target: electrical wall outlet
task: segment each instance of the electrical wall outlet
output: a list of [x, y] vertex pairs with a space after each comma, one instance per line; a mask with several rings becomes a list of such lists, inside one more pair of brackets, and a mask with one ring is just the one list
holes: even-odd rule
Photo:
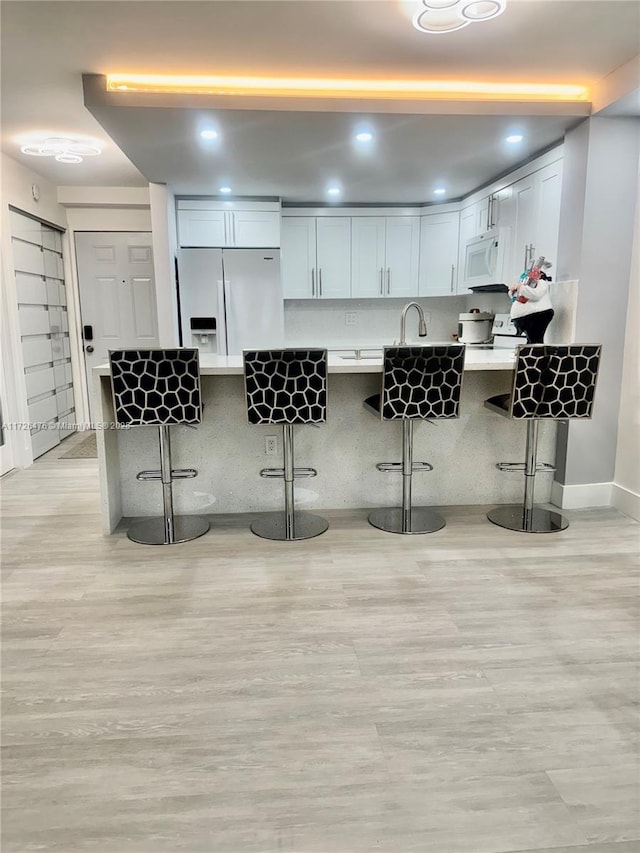
[[345, 325], [352, 326], [357, 325], [357, 312], [345, 312]]
[[265, 436], [265, 455], [277, 455], [278, 451], [278, 445], [277, 436]]

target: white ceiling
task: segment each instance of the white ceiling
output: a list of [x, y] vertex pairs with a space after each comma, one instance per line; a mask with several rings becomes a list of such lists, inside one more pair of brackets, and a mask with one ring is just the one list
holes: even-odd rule
[[[430, 202], [435, 185], [447, 185], [449, 198], [463, 196], [561, 139], [565, 130], [581, 119], [571, 110], [555, 104], [546, 108], [547, 115], [513, 114], [435, 115], [389, 114], [153, 107], [91, 104], [92, 113], [84, 106], [82, 75], [113, 72], [472, 79], [476, 80], [596, 84], [640, 53], [640, 2], [630, 0], [511, 0], [501, 17], [446, 35], [425, 35], [413, 29], [407, 9], [417, 4], [398, 0], [199, 0], [128, 1], [52, 0], [48, 2], [3, 0], [0, 9], [2, 28], [2, 151], [61, 186], [141, 186], [149, 180], [168, 183], [179, 193], [213, 193], [225, 182], [239, 195], [276, 195], [290, 201], [323, 201], [328, 180], [336, 180], [343, 186], [342, 202]], [[94, 137], [104, 146], [103, 154], [73, 166], [20, 154], [18, 137], [31, 131]], [[364, 120], [373, 127], [377, 142], [369, 155], [357, 154], [351, 142], [353, 128]], [[215, 121], [221, 132], [219, 143], [207, 148], [198, 142], [196, 131], [206, 119]], [[504, 136], [518, 129], [526, 136], [518, 151], [503, 145]], [[622, 115], [637, 115], [630, 98], [627, 94]]]

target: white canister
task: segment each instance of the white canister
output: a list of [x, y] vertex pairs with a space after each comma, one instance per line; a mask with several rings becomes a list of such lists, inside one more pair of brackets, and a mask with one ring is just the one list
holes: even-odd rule
[[468, 313], [462, 313], [459, 315], [458, 334], [458, 339], [461, 343], [470, 344], [475, 344], [490, 343], [492, 336], [492, 327], [494, 318], [494, 314], [475, 311]]

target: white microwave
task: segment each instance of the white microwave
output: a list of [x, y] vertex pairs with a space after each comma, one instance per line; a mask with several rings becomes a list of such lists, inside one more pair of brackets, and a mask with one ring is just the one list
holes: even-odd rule
[[465, 250], [463, 273], [464, 284], [466, 288], [495, 284], [507, 284], [510, 236], [510, 228], [503, 227], [488, 231], [473, 238], [468, 241]]

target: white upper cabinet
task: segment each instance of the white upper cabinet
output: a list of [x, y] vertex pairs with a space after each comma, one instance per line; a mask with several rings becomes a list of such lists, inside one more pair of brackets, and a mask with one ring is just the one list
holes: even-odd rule
[[432, 214], [421, 217], [419, 291], [419, 296], [435, 296], [452, 295], [456, 293], [457, 281], [459, 234], [459, 213]]
[[282, 242], [281, 267], [284, 298], [349, 298], [351, 294], [351, 221], [349, 217], [308, 217], [284, 216], [282, 220]]
[[354, 217], [352, 221], [352, 298], [380, 297], [384, 295], [385, 277], [385, 245], [386, 223], [385, 217]]
[[515, 282], [528, 265], [540, 255], [544, 255], [555, 267], [557, 260], [562, 174], [562, 161], [559, 160], [519, 180], [501, 193], [500, 223], [510, 227], [512, 236], [510, 261], [509, 265], [510, 281]]
[[203, 199], [187, 200], [178, 200], [177, 218], [178, 228], [178, 240], [180, 247], [193, 248], [205, 247], [222, 248], [272, 248], [280, 246], [280, 218], [279, 205], [272, 203], [253, 202], [244, 204]]
[[384, 217], [352, 217], [352, 297], [400, 297], [418, 295], [420, 217], [403, 215]]
[[469, 294], [469, 292], [464, 286], [464, 267], [467, 242], [481, 233], [478, 229], [479, 209], [479, 204], [475, 203], [464, 208], [459, 215], [459, 241], [457, 267], [458, 273], [456, 287], [456, 293]]

